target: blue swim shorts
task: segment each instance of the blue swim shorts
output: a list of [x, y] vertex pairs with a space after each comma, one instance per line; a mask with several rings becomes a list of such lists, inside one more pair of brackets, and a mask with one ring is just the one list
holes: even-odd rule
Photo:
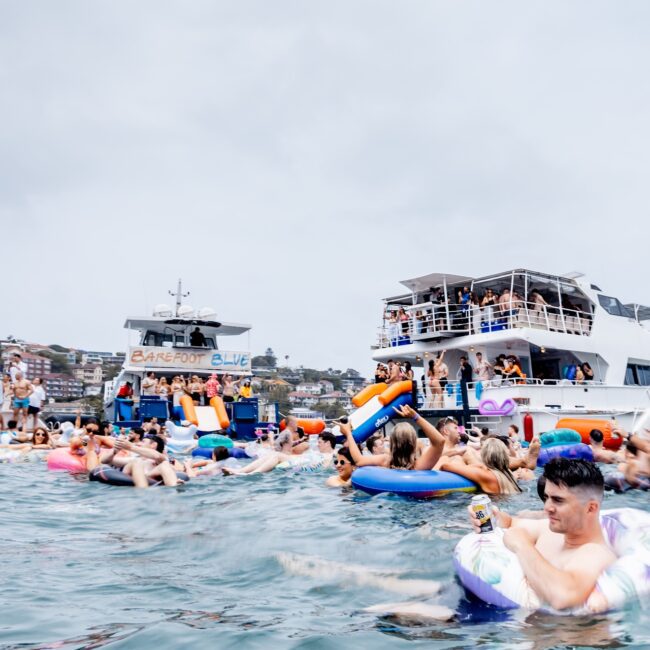
[[29, 398], [21, 398], [23, 399], [14, 398], [13, 405], [15, 409], [27, 408], [29, 405]]

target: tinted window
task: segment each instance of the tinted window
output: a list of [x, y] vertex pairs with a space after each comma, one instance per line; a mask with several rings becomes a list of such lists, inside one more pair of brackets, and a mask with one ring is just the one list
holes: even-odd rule
[[650, 366], [632, 364], [628, 364], [626, 371], [625, 382], [626, 385], [633, 385], [650, 386]]
[[625, 385], [635, 385], [637, 384], [635, 376], [634, 369], [630, 366], [628, 366], [626, 370], [625, 379]]
[[626, 307], [620, 303], [618, 299], [600, 294], [598, 297], [601, 306], [611, 315], [633, 318], [634, 314]]

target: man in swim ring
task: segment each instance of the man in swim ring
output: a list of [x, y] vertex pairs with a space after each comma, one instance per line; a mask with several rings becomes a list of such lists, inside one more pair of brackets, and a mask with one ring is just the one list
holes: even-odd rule
[[465, 455], [468, 447], [460, 445], [461, 439], [458, 424], [454, 417], [448, 416], [437, 421], [436, 428], [442, 435], [444, 439], [444, 445], [441, 457], [436, 464], [434, 469], [439, 470], [442, 464], [447, 462], [452, 457]]
[[631, 434], [617, 427], [612, 433], [626, 439], [625, 449], [622, 460], [618, 467], [618, 473], [607, 476], [606, 484], [620, 492], [630, 488], [650, 489], [650, 442], [645, 431], [636, 432]]
[[165, 441], [159, 436], [155, 434], [145, 434], [141, 443], [135, 444], [125, 440], [118, 439], [114, 441], [114, 449], [117, 453], [110, 455], [102, 455], [101, 462], [113, 465], [131, 477], [137, 488], [149, 488], [149, 479], [162, 480], [165, 486], [175, 486], [180, 483], [175, 471], [164, 452], [165, 448]]
[[[541, 600], [557, 610], [572, 608], [584, 603], [593, 590], [601, 573], [616, 560], [616, 556], [606, 544], [599, 521], [600, 510], [604, 488], [603, 477], [596, 464], [582, 460], [558, 458], [547, 463], [544, 469], [544, 512], [548, 519], [533, 520], [510, 516], [493, 506], [493, 514], [501, 528], [507, 528], [503, 540], [507, 548], [517, 555], [529, 585]], [[478, 521], [470, 508], [470, 517], [474, 528], [478, 530]]]
[[617, 453], [606, 449], [605, 450], [603, 442], [604, 438], [602, 431], [594, 429], [589, 432], [589, 445], [593, 452], [594, 461], [610, 464], [618, 462], [624, 459]]

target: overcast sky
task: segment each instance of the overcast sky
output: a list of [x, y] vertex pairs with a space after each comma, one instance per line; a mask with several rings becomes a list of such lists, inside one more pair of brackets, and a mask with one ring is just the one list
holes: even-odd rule
[[213, 306], [222, 320], [252, 323], [252, 352], [261, 353], [268, 345], [293, 365], [371, 369], [370, 350], [381, 315], [381, 298], [401, 292], [400, 280], [435, 271], [483, 275], [520, 266], [553, 273], [582, 270], [604, 289], [624, 300], [650, 304], [648, 273], [649, 198], [650, 6], [647, 2], [577, 2], [293, 1], [34, 1], [0, 1], [0, 210], [4, 289], [0, 334], [91, 349], [124, 349], [124, 317], [149, 314], [181, 275], [195, 307]]

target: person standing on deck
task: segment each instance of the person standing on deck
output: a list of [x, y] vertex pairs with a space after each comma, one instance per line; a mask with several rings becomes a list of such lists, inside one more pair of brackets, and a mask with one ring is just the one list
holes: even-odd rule
[[190, 335], [190, 345], [193, 347], [206, 347], [206, 340], [204, 335], [201, 331], [199, 327], [196, 327], [194, 331]]
[[491, 377], [492, 365], [488, 361], [483, 359], [482, 352], [478, 351], [480, 352], [476, 352], [476, 363], [475, 370], [478, 380], [484, 382], [488, 382]]

